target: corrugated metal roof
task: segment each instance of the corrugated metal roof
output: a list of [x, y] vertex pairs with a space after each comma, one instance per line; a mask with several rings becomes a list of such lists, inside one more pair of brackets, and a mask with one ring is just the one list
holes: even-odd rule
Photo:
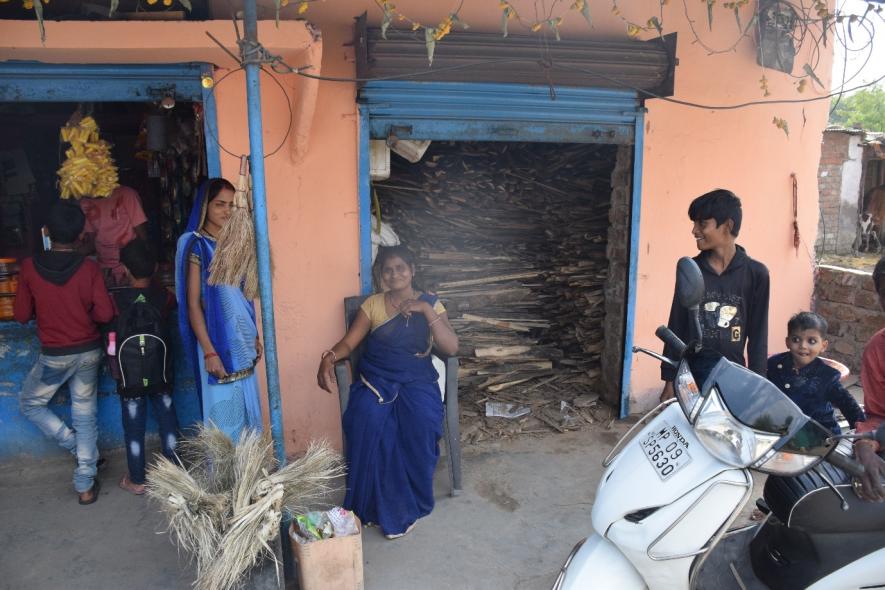
[[845, 133], [851, 135], [863, 135], [866, 133], [863, 129], [851, 128], [847, 128], [842, 126], [835, 125], [829, 126], [824, 129], [824, 133]]
[[646, 90], [662, 96], [672, 96], [675, 65], [676, 34], [648, 41], [550, 41], [544, 44], [538, 37], [510, 36], [504, 38], [499, 34], [453, 32], [436, 44], [433, 65], [429, 65], [423, 32], [419, 34], [400, 30], [388, 30], [386, 40], [381, 37], [380, 29], [366, 29], [365, 20], [357, 19], [357, 70], [359, 78], [374, 78], [398, 77], [419, 72], [427, 72], [407, 79], [420, 81], [485, 82]]

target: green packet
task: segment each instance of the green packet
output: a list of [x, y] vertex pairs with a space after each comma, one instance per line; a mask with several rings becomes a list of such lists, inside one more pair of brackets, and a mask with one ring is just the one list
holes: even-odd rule
[[333, 526], [325, 512], [317, 511], [313, 511], [306, 514], [295, 515], [295, 522], [299, 533], [306, 539], [312, 541], [326, 539], [333, 536]]

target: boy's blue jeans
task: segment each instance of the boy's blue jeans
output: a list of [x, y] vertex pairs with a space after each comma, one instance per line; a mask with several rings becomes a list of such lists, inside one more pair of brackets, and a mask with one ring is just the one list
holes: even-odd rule
[[163, 455], [172, 461], [176, 461], [175, 449], [177, 444], [178, 430], [177, 419], [171, 395], [166, 393], [130, 398], [121, 398], [122, 418], [126, 448], [129, 473], [129, 478], [132, 483], [140, 485], [145, 483], [145, 426], [147, 414], [147, 398], [150, 398], [158, 425]]
[[[77, 458], [77, 466], [74, 472], [73, 482], [77, 492], [82, 493], [91, 490], [96, 472], [96, 463], [98, 459], [96, 414], [97, 410], [97, 378], [103, 351], [96, 349], [91, 351], [71, 355], [55, 356], [40, 354], [37, 361], [25, 380], [20, 396], [20, 406], [22, 413], [47, 436], [55, 440]], [[68, 381], [71, 400], [72, 428], [68, 427], [57, 415], [48, 408], [48, 404], [61, 385]]]

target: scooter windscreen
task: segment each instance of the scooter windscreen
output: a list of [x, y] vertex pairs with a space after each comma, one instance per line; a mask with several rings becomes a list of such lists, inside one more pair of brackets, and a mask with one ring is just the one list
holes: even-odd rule
[[700, 408], [693, 427], [704, 445], [713, 455], [734, 466], [749, 467], [770, 473], [787, 474], [801, 473], [820, 461], [830, 450], [830, 432], [804, 414], [791, 400], [769, 381], [741, 366], [720, 357], [703, 383]]

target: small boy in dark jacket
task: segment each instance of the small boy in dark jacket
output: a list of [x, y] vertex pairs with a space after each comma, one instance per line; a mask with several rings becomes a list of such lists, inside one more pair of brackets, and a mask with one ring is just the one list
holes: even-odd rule
[[840, 410], [848, 421], [851, 428], [855, 428], [857, 422], [865, 422], [865, 414], [857, 402], [840, 383], [841, 376], [839, 371], [823, 362], [818, 356], [828, 347], [827, 335], [828, 327], [826, 320], [818, 314], [810, 312], [802, 312], [795, 315], [789, 320], [786, 344], [788, 351], [771, 357], [768, 362], [767, 378], [777, 386], [807, 415], [837, 435], [842, 433], [835, 417], [834, 406]]
[[[41, 351], [34, 366], [24, 382], [20, 396], [20, 406], [23, 414], [43, 432], [76, 457], [77, 463], [73, 480], [81, 505], [92, 504], [98, 499], [100, 480], [95, 476], [98, 461], [96, 413], [98, 369], [102, 358], [100, 325], [113, 318], [113, 304], [105, 286], [102, 274], [97, 264], [77, 252], [77, 243], [85, 223], [85, 216], [75, 203], [61, 201], [52, 206], [48, 213], [47, 226], [52, 243], [51, 250], [23, 260], [14, 306], [14, 318], [22, 324], [35, 318]], [[72, 428], [66, 424], [46, 406], [59, 388], [67, 382], [69, 386], [71, 404]]]
[[168, 338], [165, 328], [170, 310], [174, 307], [174, 297], [166, 291], [151, 284], [157, 265], [156, 256], [148, 244], [140, 238], [135, 238], [120, 250], [120, 258], [131, 287], [115, 290], [113, 294], [117, 317], [108, 336], [111, 372], [117, 382], [117, 391], [121, 398], [122, 420], [127, 455], [128, 471], [119, 482], [119, 487], [136, 495], [142, 495], [145, 491], [145, 428], [147, 413], [147, 400], [150, 399], [158, 426], [162, 451], [167, 458], [174, 461], [178, 432], [177, 418], [172, 398], [172, 373]]

